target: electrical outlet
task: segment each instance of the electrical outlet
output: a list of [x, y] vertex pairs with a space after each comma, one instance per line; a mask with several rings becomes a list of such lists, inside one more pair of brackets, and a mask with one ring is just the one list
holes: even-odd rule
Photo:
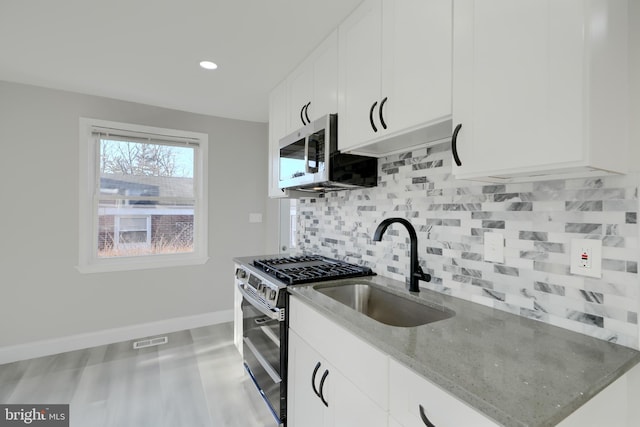
[[572, 274], [580, 275], [599, 278], [602, 276], [601, 268], [602, 260], [602, 241], [598, 239], [572, 239], [571, 243], [570, 264], [571, 268], [570, 270]]

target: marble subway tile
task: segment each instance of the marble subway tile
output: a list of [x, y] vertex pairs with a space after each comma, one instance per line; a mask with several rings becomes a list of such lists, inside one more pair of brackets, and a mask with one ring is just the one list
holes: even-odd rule
[[565, 253], [565, 245], [561, 243], [548, 242], [534, 241], [534, 248], [539, 251], [557, 253]]
[[603, 201], [565, 201], [565, 210], [570, 211], [603, 211]]
[[593, 315], [577, 311], [568, 311], [567, 316], [568, 319], [580, 322], [587, 324], [594, 325], [601, 328], [604, 327], [604, 318], [600, 316]]
[[566, 188], [566, 181], [562, 180], [554, 180], [552, 181], [542, 181], [533, 183], [533, 187], [534, 191], [543, 192], [551, 192], [563, 190]]
[[533, 251], [520, 251], [520, 255], [519, 253], [520, 258], [529, 259], [538, 261], [545, 260], [547, 259], [549, 255], [547, 252]]
[[524, 231], [520, 231], [519, 234], [519, 238], [522, 240], [526, 240], [547, 241], [548, 239], [548, 235], [546, 232]]
[[498, 264], [494, 265], [494, 271], [499, 274], [502, 274], [512, 276], [519, 276], [519, 269], [517, 268], [507, 266], [503, 265], [496, 265]]
[[622, 260], [618, 260], [602, 258], [602, 268], [607, 270], [620, 271], [626, 271], [626, 262]]
[[497, 229], [504, 229], [505, 227], [505, 221], [493, 220], [483, 220], [482, 223], [482, 228]]
[[506, 295], [503, 293], [483, 288], [482, 290], [484, 295], [499, 301], [505, 301]]
[[589, 234], [593, 233], [598, 234], [602, 233], [602, 224], [584, 223], [567, 223], [565, 226], [565, 232], [570, 233], [578, 233]]
[[556, 285], [543, 282], [534, 282], [534, 289], [541, 292], [563, 296], [565, 295], [565, 287], [563, 286]]
[[581, 295], [586, 301], [595, 303], [599, 304], [603, 304], [604, 300], [604, 297], [602, 293], [592, 292], [581, 290], [580, 293]]
[[638, 208], [638, 204], [636, 200], [625, 200], [609, 200], [604, 202], [604, 211], [620, 211], [624, 212], [636, 210]]

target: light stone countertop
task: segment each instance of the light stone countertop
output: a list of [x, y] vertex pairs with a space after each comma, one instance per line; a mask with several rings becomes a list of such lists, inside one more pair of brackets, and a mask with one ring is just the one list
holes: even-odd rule
[[625, 347], [450, 296], [423, 289], [417, 296], [406, 291], [403, 283], [380, 276], [322, 282], [322, 286], [333, 284], [370, 282], [382, 286], [392, 292], [429, 305], [446, 308], [457, 313], [454, 317], [421, 326], [408, 328], [388, 326], [370, 318], [313, 289], [314, 284], [288, 286], [289, 292], [353, 333], [497, 422], [505, 426], [530, 427], [554, 426], [573, 412], [595, 395], [640, 362], [640, 352]]

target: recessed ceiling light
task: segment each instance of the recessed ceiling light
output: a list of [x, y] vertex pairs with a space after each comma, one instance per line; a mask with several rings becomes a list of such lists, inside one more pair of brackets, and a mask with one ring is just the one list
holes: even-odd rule
[[218, 65], [213, 62], [209, 61], [201, 61], [200, 64], [201, 67], [208, 70], [212, 70], [217, 69]]

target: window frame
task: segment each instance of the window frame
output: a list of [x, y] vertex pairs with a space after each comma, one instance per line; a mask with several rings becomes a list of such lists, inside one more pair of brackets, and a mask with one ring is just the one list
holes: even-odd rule
[[[135, 270], [205, 264], [208, 259], [208, 193], [207, 189], [208, 177], [208, 134], [202, 133], [80, 117], [79, 148], [79, 260], [76, 268], [82, 273], [88, 273]], [[95, 128], [113, 129], [122, 134], [161, 136], [173, 141], [190, 140], [198, 143], [194, 150], [194, 189], [193, 252], [169, 254], [154, 254], [105, 258], [98, 256], [98, 202], [100, 198], [99, 185], [100, 174], [99, 157], [99, 140], [91, 134]]]

